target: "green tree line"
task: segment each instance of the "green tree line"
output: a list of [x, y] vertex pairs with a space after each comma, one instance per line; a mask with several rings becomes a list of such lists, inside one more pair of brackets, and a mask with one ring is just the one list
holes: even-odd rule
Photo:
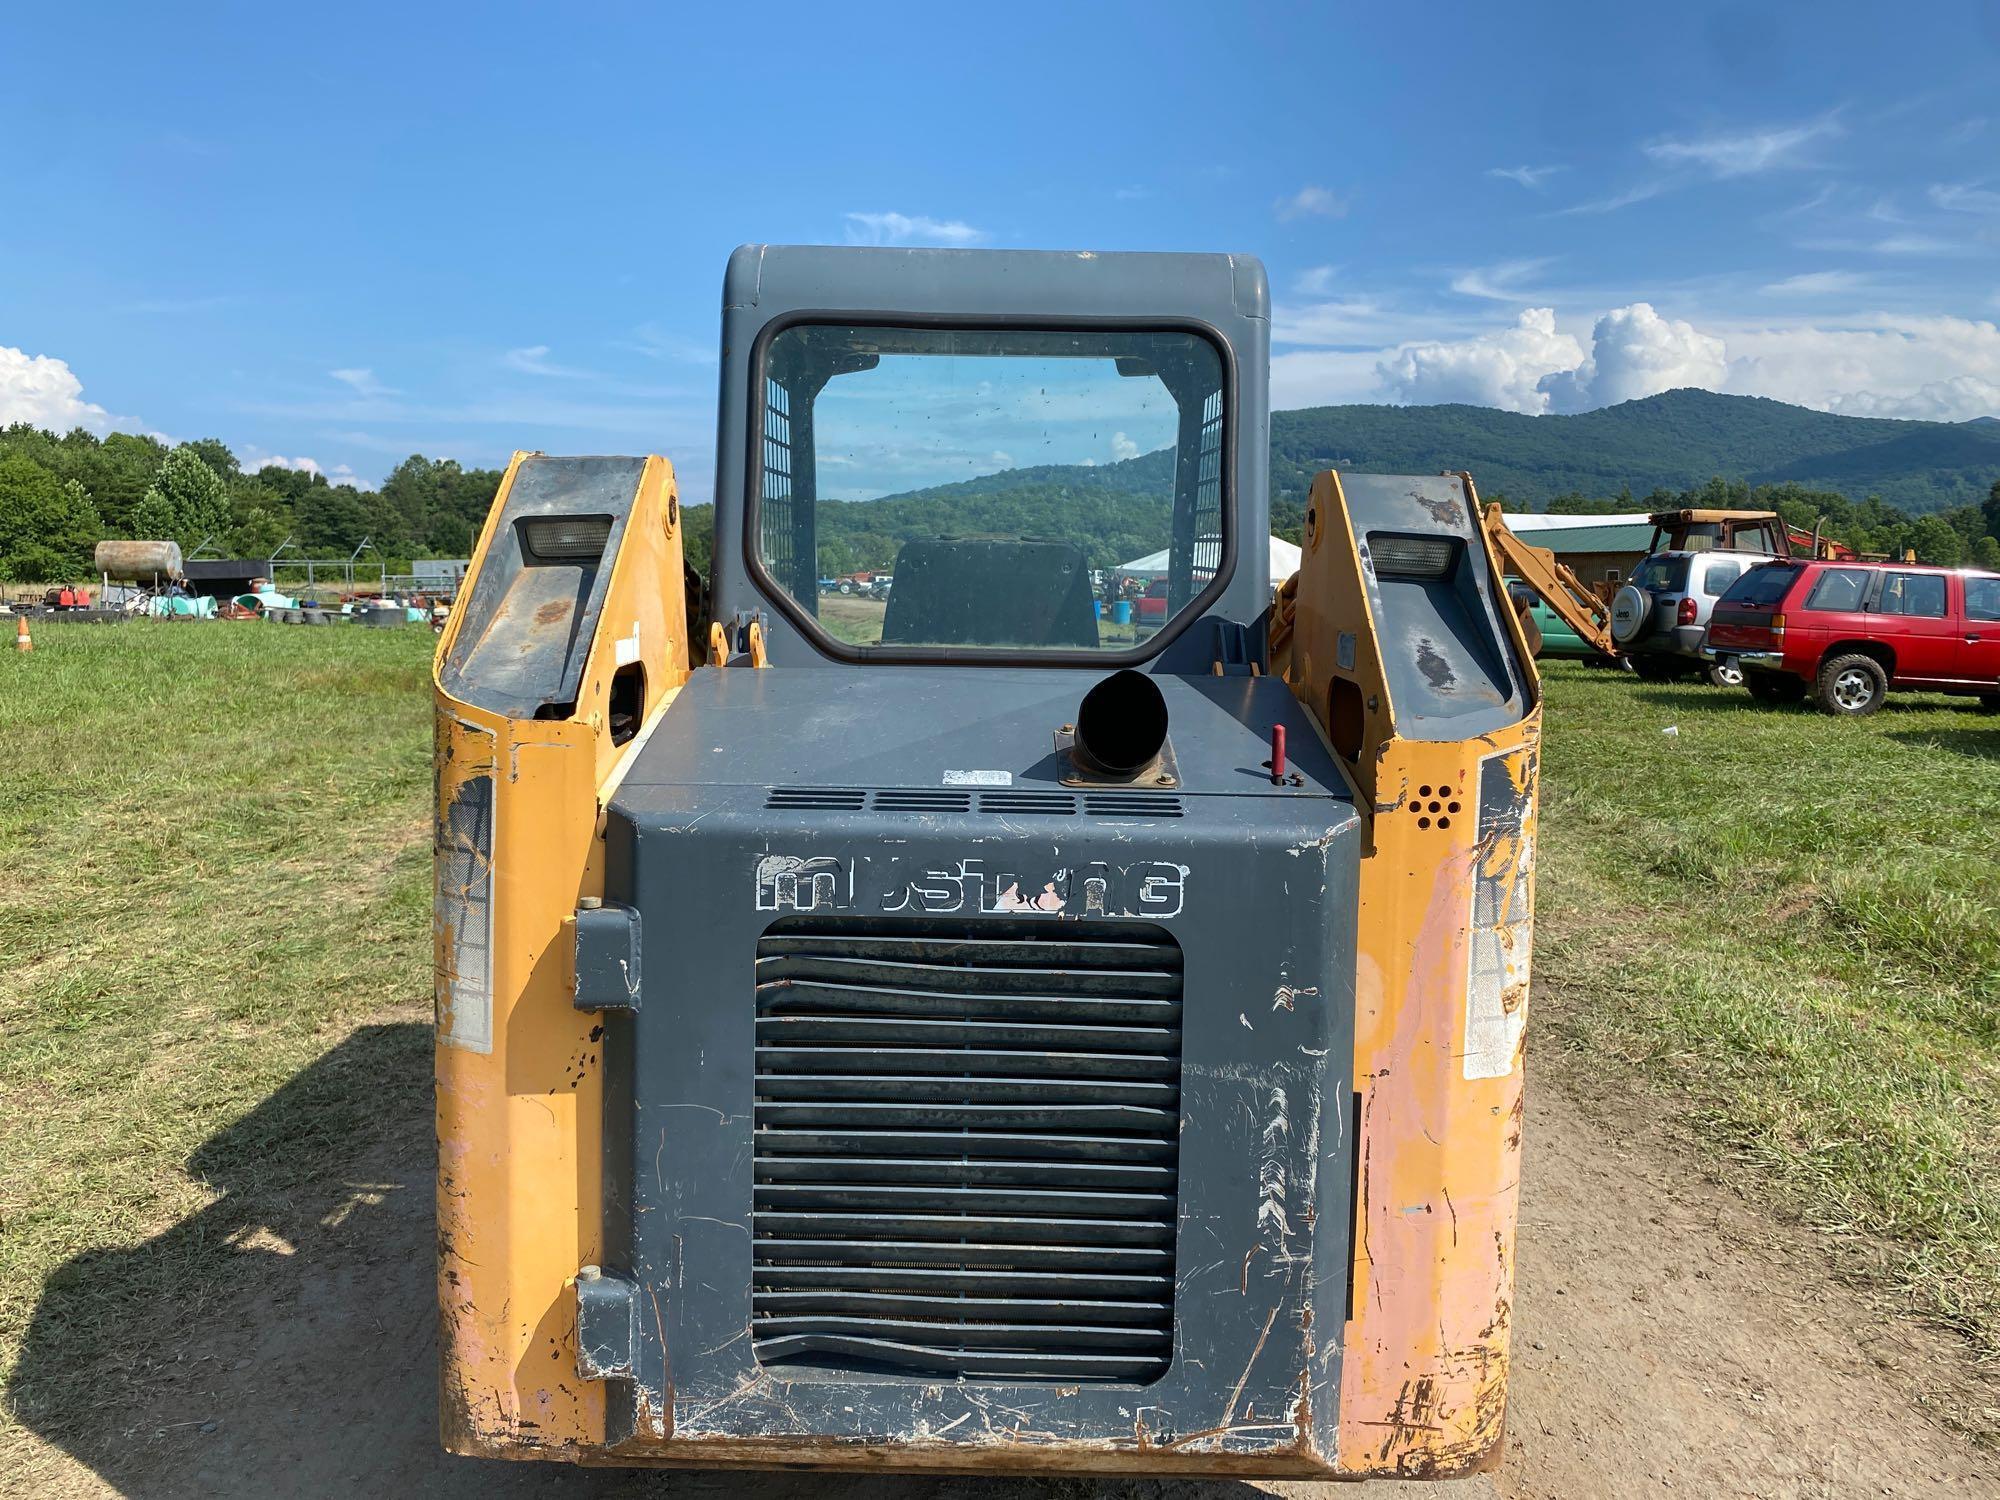
[[[287, 556], [346, 557], [365, 538], [394, 565], [420, 556], [467, 556], [503, 474], [412, 454], [376, 490], [331, 484], [324, 476], [271, 465], [247, 473], [226, 445], [210, 438], [170, 447], [150, 437], [116, 433], [102, 439], [80, 429], [63, 437], [21, 424], [0, 430], [0, 580], [51, 581], [88, 576], [95, 542], [106, 537], [172, 538], [189, 549], [206, 539], [224, 556], [264, 557], [289, 538]], [[822, 500], [817, 509], [820, 570], [829, 575], [892, 568], [901, 544], [917, 537], [1004, 535], [1073, 542], [1095, 567], [1110, 567], [1165, 545], [1172, 454], [1164, 451], [1111, 465], [1020, 469], [876, 500]], [[1757, 484], [1717, 477], [1695, 487], [1595, 495], [1572, 489], [1551, 496], [1546, 509], [1579, 513], [1634, 512], [1702, 506], [1773, 509], [1802, 529], [1814, 526], [1864, 552], [1898, 556], [1911, 549], [1925, 562], [2000, 567], [2000, 479], [1982, 502], [1913, 516], [1873, 495], [1860, 499], [1793, 481]], [[1273, 531], [1297, 543], [1303, 527], [1304, 488], [1287, 486], [1273, 496]], [[712, 506], [685, 506], [689, 560], [706, 572], [712, 545]]]
[[451, 460], [412, 455], [397, 466], [377, 490], [330, 483], [324, 475], [271, 465], [247, 472], [226, 444], [207, 438], [171, 447], [150, 436], [116, 433], [102, 439], [81, 428], [61, 436], [21, 423], [0, 429], [0, 580], [51, 582], [88, 577], [97, 540], [127, 537], [175, 540], [187, 551], [207, 540], [213, 553], [230, 557], [266, 557], [287, 540], [286, 557], [345, 558], [365, 539], [394, 569], [419, 556], [467, 556], [501, 481], [502, 470], [463, 467]]

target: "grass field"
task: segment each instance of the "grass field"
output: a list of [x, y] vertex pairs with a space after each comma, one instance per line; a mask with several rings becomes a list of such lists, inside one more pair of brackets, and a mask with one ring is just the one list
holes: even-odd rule
[[[261, 1112], [258, 1138], [233, 1139], [234, 1160], [189, 1163], [206, 1142], [368, 1021], [429, 1012], [429, 632], [136, 622], [118, 626], [38, 625], [36, 651], [0, 661], [0, 1153], [0, 1367], [11, 1374], [47, 1278], [83, 1252], [137, 1245], [204, 1208], [222, 1177], [251, 1199], [278, 1195], [346, 1156], [380, 1111], [384, 1087], [429, 1090], [421, 1034], [370, 1076], [285, 1097], [296, 1121]], [[41, 1308], [34, 1383], [10, 1390], [9, 1413], [104, 1401], [123, 1378], [106, 1325], [142, 1311], [102, 1296], [71, 1295], [75, 1269], [60, 1274]], [[228, 1260], [187, 1245], [186, 1252], [149, 1257], [146, 1277], [120, 1285], [124, 1300], [156, 1298], [196, 1322]]]
[[1916, 1309], [1959, 1328], [1988, 1361], [2000, 1356], [2000, 726], [1964, 698], [1897, 696], [1869, 720], [1836, 721], [1808, 709], [1763, 710], [1741, 692], [1646, 683], [1564, 662], [1549, 669], [1532, 1058], [1558, 1046], [1610, 1085], [1626, 1065], [1654, 1080], [1660, 1108], [1693, 1120], [1704, 1137], [1772, 1182], [1784, 1207], [1853, 1244], [1855, 1264]]
[[[144, 1303], [192, 1324], [218, 1292], [230, 1260], [176, 1240], [112, 1298], [71, 1295], [89, 1256], [151, 1241], [209, 1206], [220, 1178], [247, 1206], [232, 1222], [259, 1222], [254, 1204], [352, 1159], [385, 1114], [384, 1096], [429, 1090], [423, 1031], [429, 1009], [428, 632], [136, 623], [110, 628], [47, 626], [34, 653], [0, 661], [0, 1217], [0, 1377], [9, 1380], [9, 1423], [27, 1414], [44, 1430], [135, 1379], [108, 1330]], [[1650, 1079], [1660, 1110], [1688, 1119], [1791, 1211], [1847, 1239], [1878, 1285], [1958, 1327], [1988, 1355], [2000, 1347], [2000, 929], [1994, 866], [2000, 811], [2000, 721], [1944, 699], [1904, 700], [1862, 723], [1753, 708], [1746, 695], [1667, 687], [1562, 663], [1550, 670], [1533, 1064], [1612, 1090]], [[20, 1428], [0, 1429], [0, 1470]]]

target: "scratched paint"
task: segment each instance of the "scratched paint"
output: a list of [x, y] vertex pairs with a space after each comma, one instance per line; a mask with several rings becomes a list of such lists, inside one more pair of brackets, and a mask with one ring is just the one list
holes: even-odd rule
[[[437, 708], [438, 965], [441, 1024], [436, 1059], [440, 1425], [447, 1450], [489, 1457], [576, 1456], [605, 1442], [604, 1384], [580, 1380], [571, 1277], [602, 1255], [601, 1025], [570, 1002], [564, 919], [603, 883], [596, 814], [600, 790], [626, 763], [606, 729], [603, 707], [619, 655], [615, 639], [638, 629], [651, 717], [673, 698], [687, 672], [680, 537], [665, 519], [674, 479], [664, 459], [651, 459], [637, 480], [624, 541], [611, 568], [603, 621], [592, 642], [571, 717], [513, 719], [453, 694], [446, 678], [466, 620], [456, 613], [441, 638], [432, 676]], [[468, 590], [496, 556], [497, 504], [476, 552]], [[474, 1023], [468, 1001], [477, 993], [491, 997], [482, 1025]], [[503, 500], [531, 455], [518, 455], [502, 484]]]
[[439, 1043], [488, 1054], [493, 1046], [492, 925], [492, 863], [494, 824], [494, 735], [461, 720], [454, 735], [441, 738], [437, 769], [439, 806], [434, 854], [434, 941], [436, 1027]]
[[1479, 763], [1477, 835], [1471, 934], [1468, 942], [1463, 1076], [1468, 1080], [1503, 1077], [1511, 1070], [1525, 1027], [1532, 938], [1532, 837], [1528, 832], [1534, 787], [1533, 751], [1523, 749], [1487, 757]]

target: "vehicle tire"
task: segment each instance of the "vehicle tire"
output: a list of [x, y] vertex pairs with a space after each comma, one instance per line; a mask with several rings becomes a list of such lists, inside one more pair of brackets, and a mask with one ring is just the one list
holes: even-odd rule
[[1745, 685], [1747, 674], [1738, 659], [1726, 656], [1708, 665], [1704, 674], [1710, 685], [1723, 688], [1737, 688]]
[[838, 586], [838, 593], [843, 596], [850, 596], [853, 592], [853, 585], [847, 581], [842, 581]]
[[1806, 684], [1799, 678], [1788, 673], [1751, 671], [1745, 673], [1745, 684], [1751, 696], [1758, 702], [1773, 705], [1790, 705], [1802, 701], [1806, 693]]
[[1875, 658], [1862, 654], [1850, 654], [1833, 658], [1822, 665], [1817, 680], [1816, 700], [1820, 709], [1830, 715], [1844, 717], [1866, 716], [1879, 709], [1888, 692], [1888, 674]]
[[1627, 644], [1641, 636], [1650, 623], [1654, 605], [1652, 594], [1628, 583], [1621, 587], [1613, 597], [1610, 616], [1611, 630], [1614, 640], [1621, 644]]
[[2000, 693], [1989, 693], [1980, 695], [1978, 702], [1980, 711], [1990, 714], [2000, 714]]
[[1673, 681], [1682, 675], [1682, 665], [1673, 658], [1647, 655], [1638, 655], [1630, 658], [1633, 671], [1642, 681], [1660, 683]]

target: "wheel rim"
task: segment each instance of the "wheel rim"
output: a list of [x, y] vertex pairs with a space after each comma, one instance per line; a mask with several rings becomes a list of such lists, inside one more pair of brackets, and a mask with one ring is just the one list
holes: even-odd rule
[[1849, 668], [1837, 676], [1834, 686], [1834, 696], [1837, 703], [1843, 708], [1852, 710], [1865, 706], [1873, 696], [1874, 684], [1869, 675], [1860, 668]]

